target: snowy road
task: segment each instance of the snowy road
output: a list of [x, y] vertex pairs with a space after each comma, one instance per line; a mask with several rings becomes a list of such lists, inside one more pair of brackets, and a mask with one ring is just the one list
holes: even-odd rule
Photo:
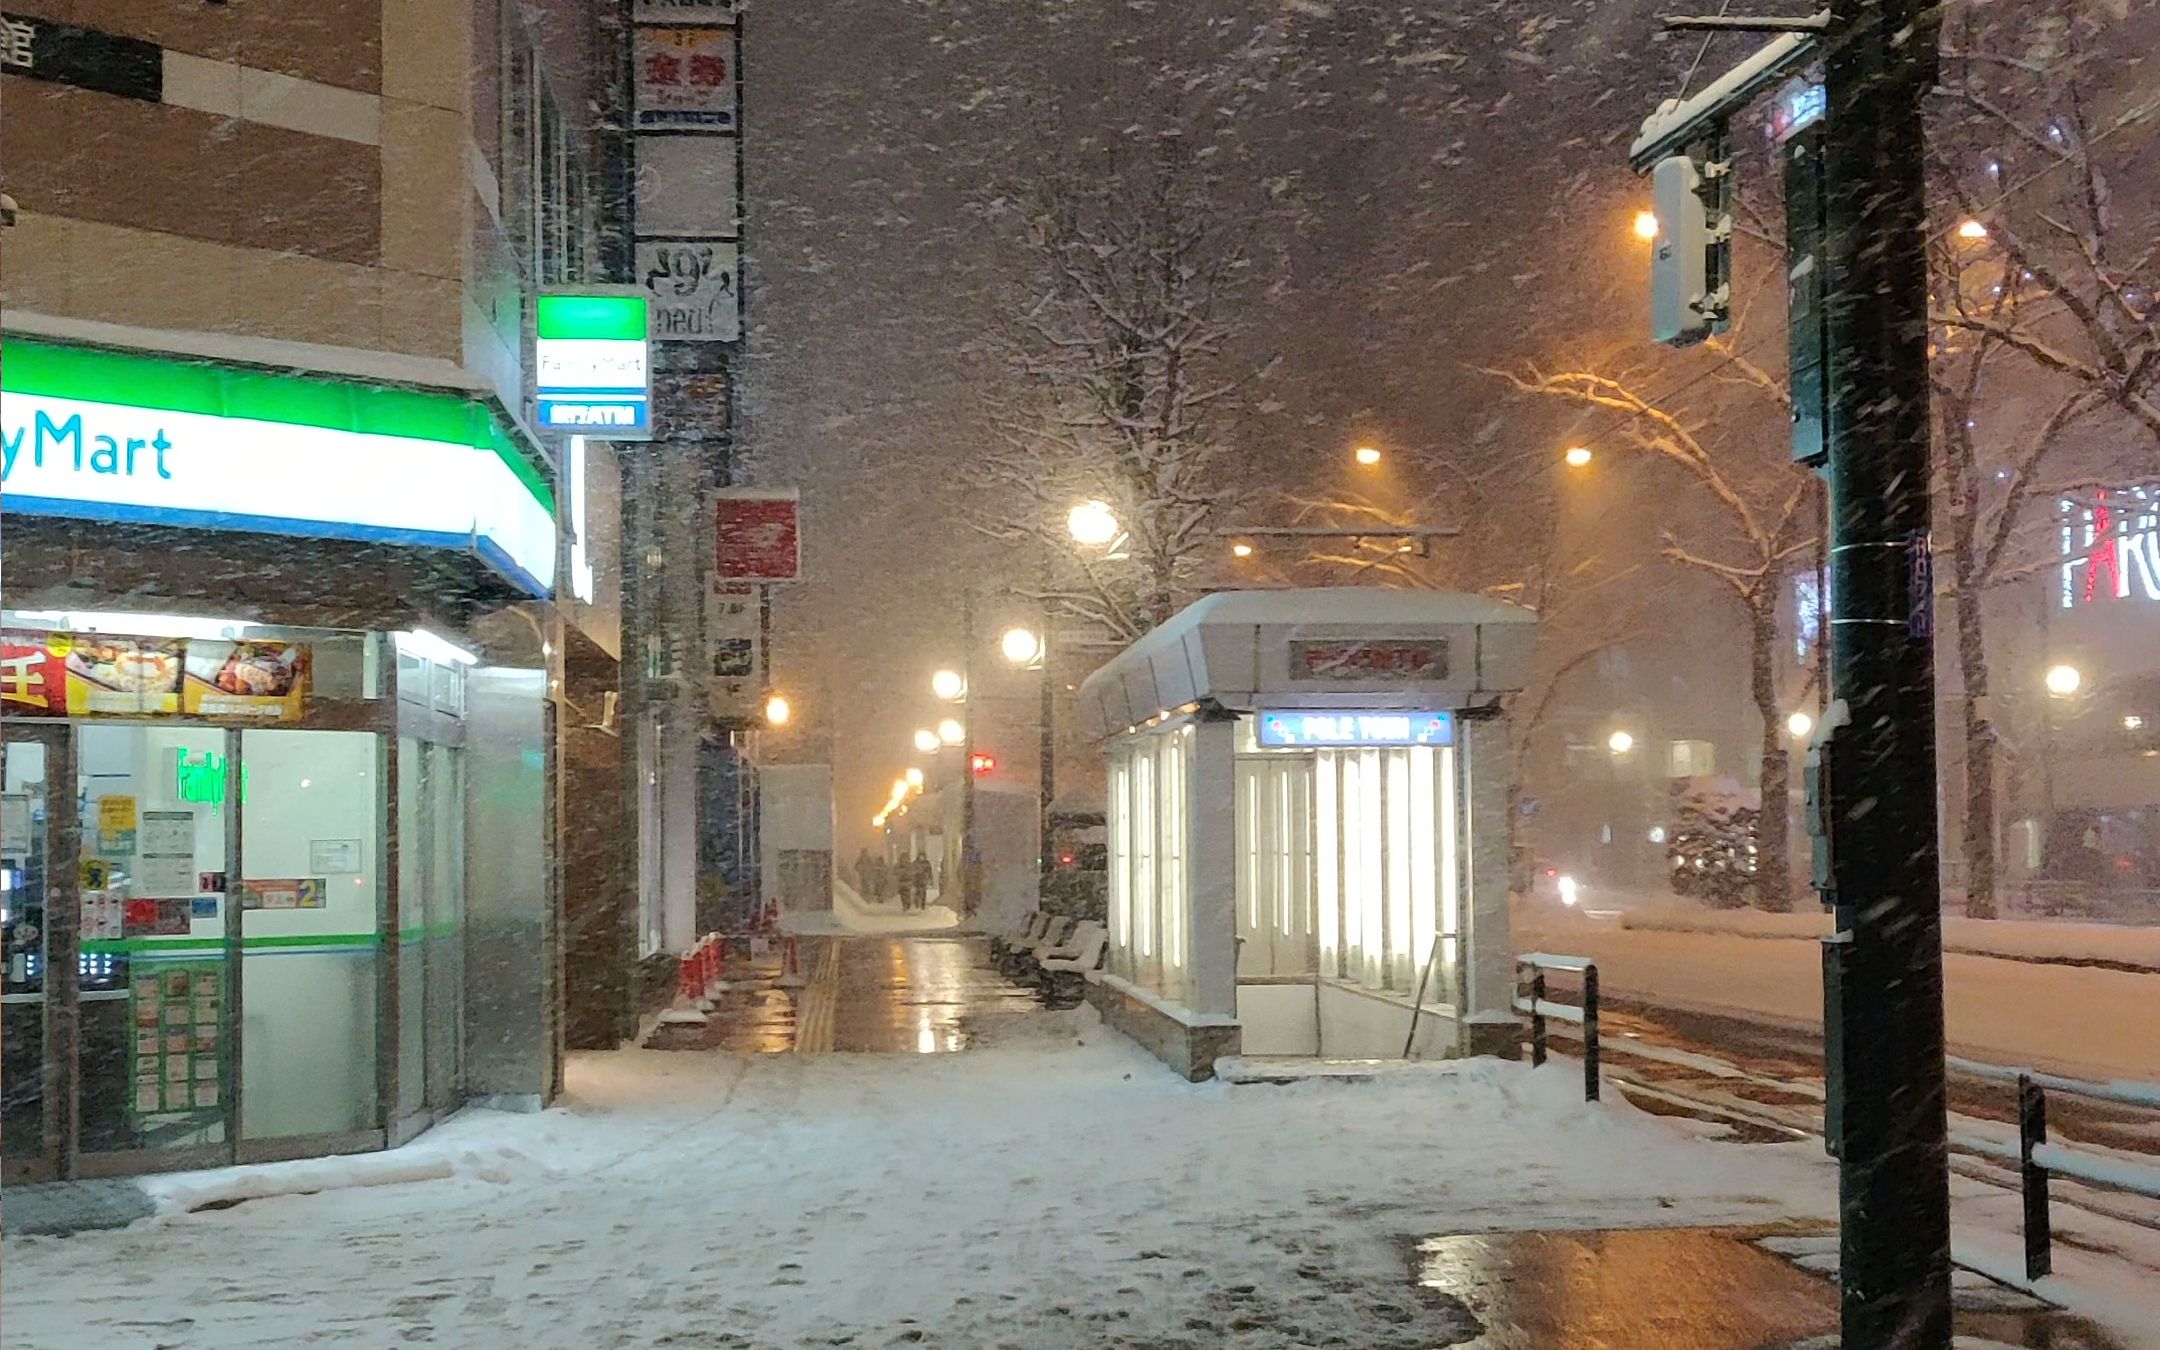
[[1443, 1233], [1822, 1218], [1830, 1205], [1828, 1171], [1813, 1150], [1695, 1142], [1625, 1106], [1584, 1107], [1574, 1078], [1484, 1060], [1371, 1082], [1252, 1088], [1186, 1084], [1081, 1013], [996, 1013], [975, 1023], [979, 1047], [963, 1054], [863, 1056], [629, 1052], [575, 1060], [569, 1106], [533, 1118], [471, 1113], [395, 1155], [329, 1164], [356, 1171], [441, 1158], [455, 1171], [447, 1180], [278, 1199], [146, 1222], [119, 1232], [9, 1243], [4, 1336], [7, 1350], [446, 1345], [466, 1350], [676, 1346], [1251, 1347], [1334, 1344], [1381, 1349], [1463, 1343], [1475, 1319], [1412, 1281], [1411, 1240]]
[[[2088, 967], [2043, 964], [1956, 954], [1945, 957], [1947, 1031], [1954, 1053], [1994, 1063], [2036, 1064], [2080, 1077], [2160, 1080], [2160, 1039], [2129, 1030], [2149, 1027], [2160, 992], [2160, 976]], [[1655, 1005], [1734, 1014], [1821, 1029], [1820, 949], [1812, 940], [1628, 929], [1617, 924], [1521, 908], [1517, 911], [1514, 934], [1518, 948], [1587, 956], [1597, 960], [1602, 988]]]

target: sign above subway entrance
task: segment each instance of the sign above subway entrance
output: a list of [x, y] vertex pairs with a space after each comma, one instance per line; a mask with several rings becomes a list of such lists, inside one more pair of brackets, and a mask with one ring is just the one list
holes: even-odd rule
[[1277, 710], [1259, 713], [1256, 740], [1261, 747], [1401, 747], [1453, 745], [1454, 738], [1453, 714], [1446, 711], [1409, 711], [1378, 709], [1333, 709], [1305, 711]]

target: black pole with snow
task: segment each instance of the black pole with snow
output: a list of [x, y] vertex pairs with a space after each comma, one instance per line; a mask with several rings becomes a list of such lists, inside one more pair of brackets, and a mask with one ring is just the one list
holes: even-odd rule
[[1828, 285], [1831, 692], [1843, 705], [1831, 749], [1828, 812], [1831, 894], [1842, 939], [1838, 1035], [1842, 1341], [1845, 1350], [1948, 1350], [1952, 1337], [1946, 1101], [1930, 573], [1928, 565], [1930, 398], [1922, 102], [1935, 77], [1934, 7], [1914, 0], [1834, 0], [1827, 42]]

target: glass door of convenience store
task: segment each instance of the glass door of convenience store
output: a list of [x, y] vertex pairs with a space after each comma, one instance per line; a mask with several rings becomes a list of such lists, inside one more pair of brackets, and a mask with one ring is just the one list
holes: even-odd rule
[[52, 913], [71, 902], [70, 872], [64, 861], [74, 854], [64, 835], [72, 826], [71, 799], [48, 791], [52, 782], [67, 782], [68, 746], [65, 730], [34, 728], [9, 720], [0, 749], [5, 784], [0, 789], [0, 1183], [13, 1184], [56, 1177], [66, 1128], [66, 1069], [57, 1059], [48, 1024], [56, 1010], [48, 1001]]
[[72, 934], [77, 970], [73, 1033], [75, 1128], [68, 1170], [86, 1176], [217, 1165], [233, 1159], [234, 929], [229, 911], [229, 869], [244, 781], [233, 761], [233, 733], [213, 726], [114, 721], [74, 723], [72, 740], [77, 836], [73, 913], [59, 911], [53, 935]]
[[383, 1147], [382, 995], [384, 907], [390, 891], [382, 872], [384, 852], [383, 737], [370, 731], [250, 729], [238, 733], [247, 791], [242, 820], [240, 1158], [242, 1162]]

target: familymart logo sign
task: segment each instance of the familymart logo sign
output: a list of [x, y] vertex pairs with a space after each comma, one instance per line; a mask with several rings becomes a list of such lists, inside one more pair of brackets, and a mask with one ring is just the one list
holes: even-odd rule
[[536, 418], [541, 430], [614, 439], [648, 439], [651, 435], [648, 301], [642, 292], [545, 293], [536, 300], [535, 390]]
[[132, 478], [139, 473], [169, 481], [175, 476], [169, 459], [175, 447], [163, 425], [144, 425], [136, 419], [98, 418], [99, 411], [140, 414], [141, 410], [105, 408], [100, 405], [83, 405], [75, 410], [41, 405], [67, 402], [12, 395], [0, 399], [0, 451], [4, 451], [4, 467], [0, 467], [0, 485], [15, 491], [18, 464], [39, 477], [49, 464], [57, 473]]

